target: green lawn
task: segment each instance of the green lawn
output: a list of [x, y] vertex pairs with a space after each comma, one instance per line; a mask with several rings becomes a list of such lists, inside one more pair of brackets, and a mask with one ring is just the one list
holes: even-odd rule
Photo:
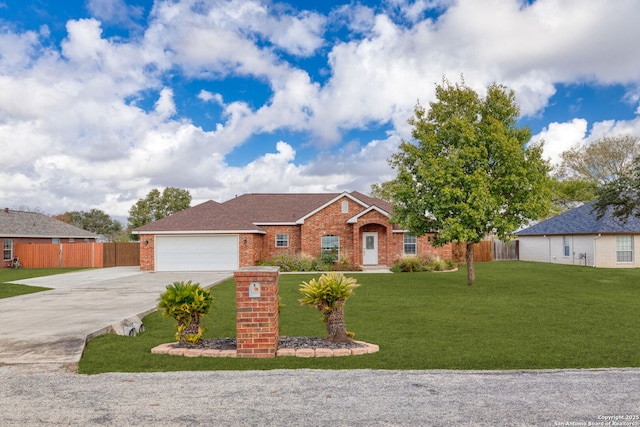
[[50, 288], [23, 285], [10, 283], [14, 281], [63, 273], [80, 270], [67, 268], [63, 269], [44, 269], [0, 269], [0, 299], [5, 298], [48, 290], [50, 290]]
[[[263, 359], [189, 358], [165, 355], [151, 355], [150, 348], [174, 340], [173, 322], [153, 312], [143, 320], [148, 331], [134, 338], [111, 335], [98, 337], [89, 343], [79, 366], [79, 372], [89, 374], [112, 371], [230, 370], [298, 368], [329, 369], [516, 369], [624, 367], [640, 367], [640, 270], [617, 270], [518, 262], [476, 263], [476, 282], [473, 287], [466, 286], [466, 269], [453, 273], [354, 274], [361, 285], [346, 305], [346, 319], [348, 330], [355, 332], [357, 339], [380, 345], [380, 353], [360, 356], [308, 359], [289, 357]], [[325, 336], [318, 311], [297, 304], [299, 283], [311, 277], [306, 275], [280, 275], [280, 294], [284, 305], [280, 320], [281, 335]], [[206, 337], [235, 337], [235, 281], [230, 280], [212, 289], [216, 299], [211, 315], [205, 321]]]

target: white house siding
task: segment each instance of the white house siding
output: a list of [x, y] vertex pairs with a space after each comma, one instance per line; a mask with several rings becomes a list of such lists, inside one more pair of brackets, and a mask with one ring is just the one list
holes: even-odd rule
[[[627, 262], [621, 263], [617, 262], [616, 245], [616, 235], [568, 235], [570, 248], [570, 256], [564, 257], [564, 243], [563, 236], [519, 236], [519, 259], [523, 261], [546, 262], [558, 264], [592, 266], [603, 268], [640, 268], [640, 235], [634, 235], [634, 245], [633, 262]], [[587, 258], [581, 257], [581, 254], [585, 254]]]
[[558, 264], [573, 265], [582, 265], [593, 266], [594, 256], [594, 243], [593, 236], [573, 235], [568, 235], [570, 249], [569, 256], [565, 256], [564, 251], [564, 241], [563, 236], [519, 236], [519, 259], [524, 261], [547, 262]]
[[540, 236], [521, 236], [519, 239], [519, 260], [523, 261], [544, 262], [550, 262], [549, 249], [549, 241], [546, 237]]

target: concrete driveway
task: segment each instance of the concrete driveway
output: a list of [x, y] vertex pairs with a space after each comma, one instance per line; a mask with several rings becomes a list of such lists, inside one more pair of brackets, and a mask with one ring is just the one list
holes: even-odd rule
[[209, 287], [233, 276], [233, 272], [141, 272], [138, 267], [118, 267], [89, 270], [17, 281], [13, 283], [53, 288], [53, 290], [4, 299], [0, 299], [0, 364], [65, 363], [77, 363], [80, 359], [87, 339], [109, 331], [112, 325], [134, 316], [142, 317], [155, 309], [158, 298], [167, 285], [180, 280], [198, 282], [204, 287]]

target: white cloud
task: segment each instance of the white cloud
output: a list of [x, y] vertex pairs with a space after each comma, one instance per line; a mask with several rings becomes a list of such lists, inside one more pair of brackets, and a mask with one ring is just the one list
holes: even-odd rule
[[262, 29], [272, 43], [292, 54], [302, 56], [310, 56], [325, 43], [322, 37], [325, 22], [325, 18], [317, 14], [309, 12], [304, 12], [296, 16], [281, 16], [274, 20], [271, 19], [256, 21], [262, 23], [268, 23], [267, 27]]
[[[495, 80], [514, 89], [523, 114], [540, 115], [559, 83], [587, 82], [597, 84], [619, 83], [629, 87], [628, 101], [638, 103], [640, 56], [634, 54], [629, 41], [640, 39], [640, 3], [634, 0], [619, 0], [614, 7], [603, 0], [566, 1], [539, 0], [525, 7], [521, 0], [456, 1], [387, 0], [378, 9], [357, 3], [337, 7], [327, 18], [315, 12], [295, 12], [279, 3], [254, 1], [156, 1], [149, 16], [148, 27], [131, 39], [106, 38], [102, 25], [132, 25], [141, 15], [121, 1], [91, 0], [86, 5], [95, 18], [67, 21], [67, 36], [59, 47], [52, 46], [47, 27], [37, 32], [19, 32], [12, 28], [0, 27], [0, 150], [9, 160], [0, 174], [0, 197], [10, 205], [39, 207], [50, 213], [97, 207], [113, 215], [126, 216], [131, 205], [153, 187], [176, 186], [190, 189], [195, 199], [223, 200], [247, 191], [368, 191], [370, 183], [386, 181], [394, 175], [386, 160], [397, 148], [400, 138], [410, 138], [408, 119], [417, 100], [427, 106], [443, 74], [455, 82], [463, 72], [467, 84], [480, 92]], [[551, 123], [533, 139], [545, 138], [545, 154], [557, 163], [560, 153], [576, 143], [609, 134], [628, 133], [640, 135], [640, 119], [594, 123], [578, 118], [564, 123]], [[223, 83], [226, 77], [254, 79], [271, 90], [262, 106], [204, 84], [193, 100], [185, 101], [172, 82], [185, 76], [192, 81]], [[275, 147], [267, 147], [245, 165], [230, 167], [224, 156], [256, 135], [274, 134]], [[181, 103], [193, 101], [223, 112], [207, 131], [183, 116]], [[352, 141], [335, 150], [349, 130], [374, 127], [383, 124], [391, 130], [386, 140]], [[296, 64], [300, 57], [326, 58], [327, 79], [321, 83]], [[323, 151], [304, 164], [295, 155], [301, 148], [286, 133], [301, 135]], [[351, 32], [338, 41], [324, 37], [327, 29]], [[449, 7], [438, 20], [421, 18], [430, 10]]]
[[560, 154], [573, 146], [584, 141], [587, 135], [587, 121], [583, 119], [574, 119], [570, 122], [564, 123], [550, 123], [543, 131], [538, 134], [533, 136], [531, 140], [534, 142], [544, 140], [543, 156], [551, 161], [552, 166], [558, 166], [561, 162]]
[[166, 120], [176, 113], [176, 107], [173, 98], [173, 91], [169, 88], [163, 88], [160, 93], [160, 97], [155, 105], [155, 111], [158, 115], [161, 120]]
[[141, 7], [127, 5], [123, 0], [87, 0], [87, 8], [94, 17], [102, 21], [118, 25], [123, 25], [126, 27], [136, 27], [135, 21], [141, 17], [144, 9]]
[[[400, 26], [383, 14], [370, 19], [370, 30], [364, 38], [335, 45], [329, 55], [331, 78], [320, 94], [321, 101], [311, 124], [316, 132], [331, 143], [341, 138], [336, 129], [362, 126], [371, 121], [390, 122], [400, 130], [418, 98], [426, 105], [433, 97], [433, 87], [444, 75], [454, 80], [464, 73], [466, 83], [480, 92], [495, 80], [515, 90], [522, 114], [534, 116], [547, 106], [548, 100], [555, 92], [554, 84], [587, 81], [638, 85], [640, 81], [637, 71], [640, 67], [640, 56], [628, 54], [629, 40], [640, 39], [640, 28], [634, 22], [640, 14], [640, 3], [630, 0], [622, 0], [619, 9], [602, 0], [567, 2], [556, 0], [538, 0], [526, 8], [517, 0], [489, 0], [485, 2], [461, 0], [451, 6], [436, 22], [424, 20], [411, 27]], [[368, 15], [359, 10], [358, 16]]]
[[38, 41], [38, 35], [34, 32], [29, 31], [21, 34], [18, 34], [6, 31], [0, 31], [0, 52], [3, 52], [0, 56], [0, 69], [10, 73], [14, 72], [28, 66], [32, 60], [33, 56], [39, 53], [40, 49]]
[[201, 90], [197, 96], [198, 98], [199, 99], [205, 102], [211, 102], [222, 106], [224, 105], [224, 101], [222, 95], [218, 93], [212, 93], [208, 91], [204, 90]]
[[599, 138], [606, 137], [626, 135], [631, 135], [640, 137], [640, 117], [637, 117], [632, 120], [610, 120], [594, 123], [590, 133], [590, 141], [594, 141]]

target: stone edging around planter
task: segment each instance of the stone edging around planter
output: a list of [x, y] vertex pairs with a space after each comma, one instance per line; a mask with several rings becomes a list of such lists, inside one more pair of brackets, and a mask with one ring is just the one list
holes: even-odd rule
[[450, 270], [431, 271], [431, 272], [436, 273], [445, 273], [454, 272], [458, 271], [458, 267], [455, 268]]
[[[298, 349], [286, 348], [282, 348], [277, 350], [276, 356], [289, 356], [306, 358], [315, 357], [332, 357], [371, 354], [379, 351], [379, 346], [360, 341], [354, 341], [365, 346], [361, 347], [345, 348], [336, 349], [326, 348], [302, 348]], [[165, 343], [151, 349], [151, 353], [156, 354], [164, 354], [189, 357], [224, 357], [237, 358], [236, 350], [222, 350], [208, 349], [186, 348], [173, 348], [174, 343]]]

